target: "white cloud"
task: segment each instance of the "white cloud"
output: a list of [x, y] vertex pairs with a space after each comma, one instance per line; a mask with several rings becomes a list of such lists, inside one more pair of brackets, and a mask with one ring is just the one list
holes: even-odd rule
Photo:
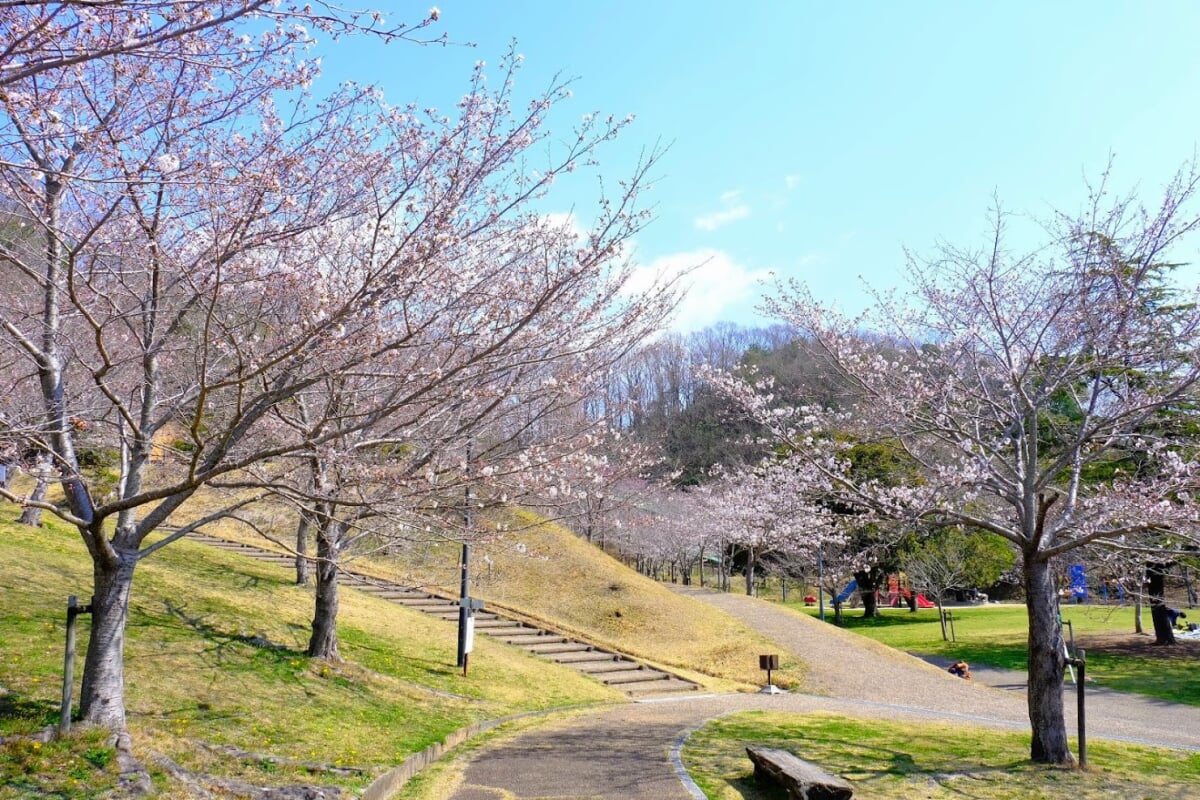
[[740, 204], [726, 209], [699, 216], [694, 219], [694, 226], [701, 230], [712, 231], [738, 220], [746, 218], [750, 215], [750, 207], [744, 204]]
[[543, 215], [543, 219], [552, 227], [557, 228], [562, 228], [577, 238], [583, 237], [586, 233], [573, 212], [552, 212]]
[[790, 191], [795, 189], [801, 185], [802, 177], [800, 174], [789, 174], [784, 177], [784, 181], [786, 188]]
[[671, 326], [673, 330], [684, 333], [702, 329], [719, 321], [733, 321], [732, 316], [736, 313], [746, 314], [747, 305], [757, 300], [761, 293], [759, 286], [772, 275], [770, 270], [753, 270], [737, 262], [726, 252], [706, 248], [692, 251], [670, 254], [638, 267], [627, 288], [633, 291], [651, 285], [658, 276], [676, 276], [687, 273], [681, 282], [687, 291], [676, 312]]
[[723, 209], [698, 216], [692, 222], [697, 229], [708, 231], [713, 231], [732, 222], [749, 217], [751, 212], [750, 206], [739, 201], [742, 194], [742, 190], [730, 190], [721, 194], [719, 198]]

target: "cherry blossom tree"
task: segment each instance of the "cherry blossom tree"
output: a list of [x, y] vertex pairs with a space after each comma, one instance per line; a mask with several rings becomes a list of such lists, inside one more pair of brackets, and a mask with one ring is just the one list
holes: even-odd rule
[[[981, 249], [944, 248], [933, 260], [910, 260], [911, 301], [885, 297], [866, 315], [852, 320], [817, 302], [799, 285], [782, 286], [769, 309], [800, 332], [828, 365], [853, 386], [863, 401], [839, 415], [817, 407], [780, 410], [773, 405], [770, 386], [727, 380], [724, 386], [784, 444], [791, 457], [823, 476], [819, 490], [876, 519], [965, 525], [1000, 535], [1018, 549], [1029, 624], [1029, 713], [1032, 732], [1031, 756], [1037, 762], [1070, 763], [1063, 713], [1064, 654], [1052, 565], [1056, 558], [1085, 545], [1169, 552], [1195, 536], [1196, 510], [1192, 501], [1197, 463], [1186, 441], [1166, 434], [1154, 421], [1194, 401], [1199, 372], [1200, 310], [1189, 293], [1177, 301], [1168, 281], [1172, 256], [1200, 224], [1192, 210], [1198, 177], [1188, 168], [1172, 180], [1159, 204], [1148, 210], [1128, 198], [1110, 202], [1099, 185], [1081, 213], [1051, 220], [1048, 244], [1022, 256], [1013, 251], [1008, 236], [1009, 217], [997, 213], [992, 239]], [[854, 477], [839, 430], [899, 443], [921, 475], [898, 486]]]
[[[76, 526], [94, 564], [93, 626], [83, 672], [83, 719], [124, 733], [124, 624], [135, 567], [142, 559], [204, 525], [277, 491], [276, 478], [259, 467], [340, 457], [396, 414], [448, 413], [459, 404], [519, 405], [507, 376], [543, 362], [552, 336], [556, 364], [587, 367], [586, 353], [619, 329], [626, 347], [653, 327], [670, 301], [666, 289], [631, 295], [622, 245], [647, 220], [636, 204], [652, 157], [611, 197], [601, 196], [591, 227], [581, 235], [566, 235], [534, 209], [558, 176], [590, 163], [598, 147], [618, 134], [625, 122], [592, 114], [557, 148], [543, 149], [546, 114], [571, 94], [563, 83], [523, 104], [515, 101], [512, 79], [521, 58], [510, 52], [492, 90], [480, 63], [455, 113], [387, 106], [372, 88], [348, 85], [318, 100], [303, 93], [316, 71], [303, 52], [309, 36], [282, 16], [252, 28], [224, 21], [110, 53], [123, 25], [160, 25], [157, 16], [131, 23], [121, 16], [121, 4], [28, 5], [28, 14], [79, 15], [65, 35], [72, 53], [93, 55], [59, 64], [60, 54], [7, 50], [0, 133], [0, 193], [31, 230], [38, 247], [4, 247], [0, 260], [21, 275], [35, 301], [4, 304], [1, 323], [7, 395], [37, 397], [37, 412], [0, 428], [4, 442], [26, 441], [49, 458], [65, 496], [62, 504], [0, 490], [4, 500], [40, 508]], [[79, 440], [84, 431], [120, 451], [117, 486], [100, 487], [79, 464]], [[189, 497], [215, 483], [239, 490], [227, 506], [201, 518], [180, 518]], [[27, 18], [26, 47], [51, 27]], [[172, 465], [152, 464], [156, 447], [175, 451]], [[184, 523], [165, 536], [146, 543], [168, 521]], [[8, 4], [3, 9], [10, 27], [22, 8]], [[300, 402], [307, 401], [307, 421], [296, 418]], [[355, 403], [337, 402], [351, 388]]]
[[[556, 514], [570, 513], [575, 504], [601, 492], [612, 471], [601, 450], [606, 437], [604, 422], [579, 411], [611, 364], [662, 324], [675, 299], [670, 282], [652, 286], [635, 298], [614, 291], [629, 270], [600, 253], [585, 257], [576, 233], [535, 220], [505, 238], [529, 237], [527, 254], [498, 259], [495, 246], [476, 262], [460, 258], [446, 280], [473, 273], [477, 283], [460, 293], [459, 283], [427, 285], [421, 291], [439, 293], [438, 317], [423, 321], [421, 304], [414, 304], [404, 316], [411, 329], [424, 329], [424, 341], [410, 340], [402, 352], [389, 353], [386, 372], [339, 375], [299, 396], [277, 416], [307, 441], [326, 441], [294, 456], [299, 468], [286, 480], [275, 463], [261, 466], [255, 479], [220, 483], [239, 489], [266, 485], [295, 501], [312, 521], [316, 542], [316, 610], [309, 655], [336, 659], [337, 571], [359, 543], [386, 544], [428, 530], [441, 538], [470, 539], [479, 529], [460, 523], [497, 505], [520, 503], [550, 508]], [[483, 288], [503, 301], [504, 313], [487, 309]], [[440, 321], [462, 326], [462, 340], [453, 343]], [[547, 236], [562, 237], [555, 245], [571, 258], [554, 259]], [[346, 425], [345, 421], [378, 416], [370, 425]], [[325, 428], [341, 429], [335, 438], [325, 440]], [[457, 291], [461, 295], [456, 308], [447, 308]]]
[[78, 67], [91, 60], [121, 58], [161, 61], [176, 43], [229, 33], [250, 23], [276, 29], [276, 35], [259, 41], [264, 49], [255, 55], [288, 51], [297, 37], [309, 38], [309, 28], [331, 37], [366, 33], [388, 40], [403, 40], [413, 42], [445, 41], [444, 33], [435, 39], [424, 35], [441, 14], [435, 7], [417, 24], [388, 24], [384, 15], [375, 10], [350, 8], [326, 2], [282, 3], [277, 0], [212, 0], [184, 3], [173, 0], [123, 0], [119, 3], [100, 0], [22, 0], [0, 3], [0, 40], [0, 88], [19, 84], [47, 73]]

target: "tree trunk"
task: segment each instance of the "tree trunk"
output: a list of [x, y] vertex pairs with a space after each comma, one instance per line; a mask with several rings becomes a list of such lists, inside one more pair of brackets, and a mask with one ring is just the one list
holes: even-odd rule
[[314, 569], [316, 576], [315, 607], [308, 653], [309, 657], [340, 660], [336, 628], [336, 621], [339, 603], [338, 588], [338, 540], [335, 522], [327, 521], [317, 532], [317, 558]]
[[1169, 565], [1158, 563], [1148, 564], [1147, 570], [1148, 584], [1147, 591], [1151, 612], [1151, 618], [1155, 635], [1155, 645], [1175, 645], [1176, 641], [1170, 620], [1167, 613], [1167, 606], [1165, 600], [1165, 576]]
[[1143, 615], [1143, 602], [1140, 591], [1135, 600], [1134, 609], [1134, 620], [1135, 634], [1144, 634]]
[[1058, 619], [1057, 595], [1048, 562], [1025, 553], [1023, 568], [1028, 620], [1028, 707], [1032, 733], [1031, 758], [1034, 762], [1064, 765], [1074, 764], [1074, 760], [1068, 746], [1063, 705], [1063, 678], [1066, 661], [1065, 645]]
[[123, 658], [129, 598], [137, 556], [132, 552], [118, 552], [118, 562], [110, 568], [104, 565], [101, 559], [94, 559], [94, 594], [92, 598], [92, 625], [86, 653], [80, 697], [81, 716], [84, 721], [119, 733], [126, 731]]
[[939, 593], [936, 597], [936, 603], [940, 624], [943, 641], [949, 641], [949, 639], [946, 622], [945, 613], [943, 606], [942, 596]]
[[297, 527], [295, 568], [296, 572], [295, 584], [300, 585], [307, 585], [309, 581], [309, 561], [307, 557], [309, 536], [312, 526], [312, 517], [306, 510], [302, 510]]
[[[50, 481], [51, 467], [51, 462], [47, 454], [39, 454], [35, 471], [36, 483], [33, 491], [30, 496], [30, 500], [34, 502], [44, 502], [46, 498]], [[29, 505], [24, 508], [18, 520], [19, 524], [35, 527], [42, 527], [42, 509]]]
[[877, 600], [878, 578], [873, 569], [868, 571], [856, 572], [854, 575], [863, 605], [863, 618], [876, 618], [880, 616]]
[[746, 596], [754, 596], [755, 562], [755, 552], [753, 546], [747, 549], [747, 558], [744, 572], [745, 580]]

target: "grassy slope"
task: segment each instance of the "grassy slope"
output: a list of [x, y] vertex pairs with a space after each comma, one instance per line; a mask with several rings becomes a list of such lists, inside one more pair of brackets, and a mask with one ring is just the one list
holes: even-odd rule
[[[558, 630], [580, 634], [593, 641], [687, 674], [714, 688], [735, 688], [728, 683], [756, 686], [762, 679], [755, 654], [774, 651], [768, 641], [731, 616], [681, 595], [632, 570], [557, 524], [540, 524], [496, 536], [473, 548], [473, 595], [536, 620], [552, 623]], [[424, 584], [457, 594], [459, 545], [448, 543], [390, 558], [375, 560], [371, 566], [399, 579]], [[780, 686], [799, 687], [803, 681], [802, 668], [793, 668], [774, 673]], [[534, 515], [523, 514], [520, 519], [529, 524], [537, 521]]]
[[[454, 667], [454, 626], [353, 591], [344, 591], [340, 627], [346, 664], [330, 665], [303, 656], [312, 604], [311, 590], [291, 585], [286, 571], [183, 541], [163, 550], [138, 567], [130, 610], [126, 667], [130, 724], [137, 742], [194, 767], [266, 782], [336, 782], [360, 786], [366, 779], [318, 777], [259, 764], [246, 765], [209, 753], [196, 743], [222, 744], [287, 758], [371, 769], [386, 768], [464, 724], [523, 711], [618, 700], [620, 695], [573, 672], [484, 639], [477, 640], [470, 676], [464, 679]], [[13, 509], [0, 509], [0, 688], [0, 735], [30, 732], [56, 721], [60, 693], [65, 602], [70, 593], [86, 599], [90, 586], [90, 565], [77, 534], [53, 523], [39, 531], [12, 524]], [[9, 743], [0, 758], [4, 768], [0, 798], [29, 796], [29, 785], [45, 785], [72, 797], [65, 762], [89, 774], [94, 787], [104, 784], [104, 771], [80, 760], [96, 743], [83, 739], [76, 753], [49, 760], [29, 745]], [[10, 770], [23, 774], [24, 790], [8, 778]], [[80, 641], [87, 642], [87, 617], [81, 617]]]

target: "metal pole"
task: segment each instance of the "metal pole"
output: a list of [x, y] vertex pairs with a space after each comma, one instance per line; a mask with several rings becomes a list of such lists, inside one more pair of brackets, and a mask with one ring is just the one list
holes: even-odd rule
[[469, 610], [466, 602], [469, 596], [469, 575], [470, 545], [464, 541], [462, 546], [461, 559], [460, 599], [461, 603], [458, 620], [458, 645], [456, 666], [465, 668], [466, 662], [466, 653], [467, 621]]
[[[468, 539], [471, 523], [470, 498], [469, 480], [464, 487], [464, 506], [463, 510], [464, 528], [464, 540], [462, 546], [460, 562], [461, 573], [460, 578], [460, 607], [458, 619], [458, 637], [456, 666], [463, 668], [465, 676], [467, 663], [467, 633], [468, 617], [470, 613], [469, 602], [469, 581], [470, 547]], [[466, 473], [465, 477], [469, 479], [469, 466], [471, 454], [471, 446], [469, 441], [466, 450]]]
[[1079, 764], [1081, 769], [1087, 769], [1086, 721], [1085, 712], [1086, 655], [1086, 651], [1080, 648], [1076, 661], [1079, 671], [1079, 678], [1076, 686], [1077, 690], [1078, 747], [1079, 751]]

